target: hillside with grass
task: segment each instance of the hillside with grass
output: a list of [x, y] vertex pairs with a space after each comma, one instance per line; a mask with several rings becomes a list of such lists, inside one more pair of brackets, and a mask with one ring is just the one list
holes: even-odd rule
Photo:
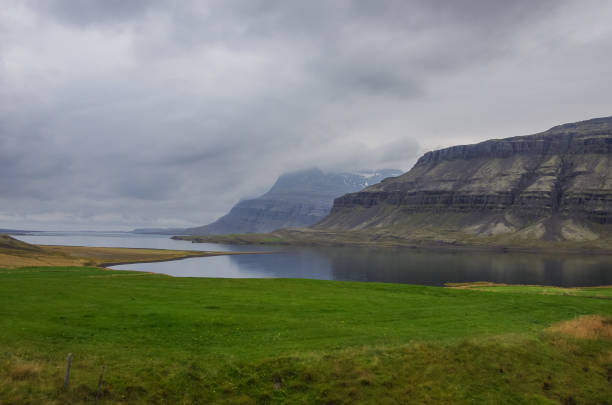
[[[259, 280], [176, 278], [145, 273], [69, 267], [31, 267], [0, 270], [0, 394], [3, 404], [93, 404], [102, 367], [106, 368], [99, 395], [100, 404], [461, 404], [502, 404], [525, 403], [558, 404], [603, 404], [612, 402], [612, 306], [609, 288], [560, 289], [536, 287], [474, 285], [449, 288], [388, 284], [276, 279]], [[73, 354], [68, 388], [63, 388], [67, 353]]]
[[188, 251], [157, 249], [143, 249], [100, 247], [75, 246], [34, 245], [23, 242], [8, 235], [0, 235], [0, 268], [6, 268], [28, 266], [109, 266], [113, 264], [163, 261], [181, 259], [191, 257], [197, 257], [224, 254], [238, 254], [234, 252], [218, 252]]

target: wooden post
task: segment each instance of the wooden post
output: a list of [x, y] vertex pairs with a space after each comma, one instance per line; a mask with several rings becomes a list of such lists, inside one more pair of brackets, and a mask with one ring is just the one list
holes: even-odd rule
[[69, 353], [67, 357], [67, 362], [65, 374], [64, 385], [64, 389], [68, 388], [70, 371], [71, 361], [71, 353]]
[[96, 394], [95, 398], [94, 405], [97, 405], [101, 387], [102, 382], [103, 378], [104, 370], [104, 366], [100, 375]]

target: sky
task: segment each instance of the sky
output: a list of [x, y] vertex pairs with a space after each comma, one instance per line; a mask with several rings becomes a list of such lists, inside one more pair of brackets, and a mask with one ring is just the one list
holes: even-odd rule
[[397, 1], [185, 0], [0, 0], [0, 228], [52, 230], [127, 230], [138, 227], [177, 227], [205, 225], [228, 211], [237, 201], [264, 193], [281, 173], [317, 166], [329, 172], [389, 168], [408, 171], [422, 153], [442, 147], [539, 132], [558, 124], [612, 115], [612, 1], [513, 0], [401, 0]]

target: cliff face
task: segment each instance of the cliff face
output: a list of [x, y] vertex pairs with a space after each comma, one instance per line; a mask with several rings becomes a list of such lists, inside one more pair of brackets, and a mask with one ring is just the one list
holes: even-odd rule
[[487, 141], [472, 145], [457, 146], [425, 153], [410, 171], [401, 176], [383, 181], [360, 192], [347, 194], [335, 200], [331, 214], [317, 226], [321, 229], [353, 230], [368, 228], [391, 228], [406, 233], [417, 228], [435, 226], [441, 231], [462, 231], [470, 234], [488, 236], [511, 234], [521, 238], [561, 240], [586, 240], [598, 238], [598, 229], [612, 222], [612, 117], [608, 117], [558, 126], [540, 134]]
[[325, 173], [317, 169], [313, 169], [282, 175], [268, 192], [258, 198], [242, 201], [235, 205], [229, 213], [211, 224], [200, 227], [186, 229], [178, 233], [185, 235], [216, 235], [220, 234], [269, 232], [280, 228], [309, 226], [316, 223], [330, 213], [334, 198], [350, 192], [358, 191], [369, 185], [374, 184], [386, 177], [398, 175], [402, 173], [395, 170], [382, 170], [368, 175], [345, 173]]

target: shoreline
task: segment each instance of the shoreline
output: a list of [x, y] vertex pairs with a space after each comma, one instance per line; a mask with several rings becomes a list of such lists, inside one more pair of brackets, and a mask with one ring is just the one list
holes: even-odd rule
[[307, 247], [361, 247], [386, 249], [393, 248], [449, 252], [457, 251], [474, 252], [521, 253], [539, 254], [538, 253], [578, 255], [598, 255], [607, 256], [612, 255], [612, 248], [594, 248], [566, 245], [562, 241], [555, 245], [529, 247], [518, 245], [487, 245], [434, 242], [429, 243], [413, 242], [396, 242], [356, 241], [346, 240], [340, 241], [318, 240], [286, 240], [272, 241], [260, 240], [256, 237], [252, 240], [241, 239], [242, 235], [196, 236], [187, 236], [175, 235], [170, 239], [189, 241], [193, 243], [207, 243], [246, 246], [250, 245], [257, 246], [284, 246]]
[[[276, 252], [212, 252], [202, 251], [207, 254], [198, 255], [196, 254], [173, 258], [161, 259], [141, 261], [121, 262], [116, 262], [102, 263], [96, 266], [96, 267], [108, 269], [108, 268], [113, 266], [134, 264], [155, 263], [163, 262], [178, 261], [192, 258], [205, 257], [211, 257], [229, 255], [244, 255], [263, 254], [278, 253]], [[153, 273], [156, 274], [165, 274], [163, 273]], [[161, 250], [167, 250], [165, 249], [158, 249]], [[109, 270], [115, 270], [114, 268]]]
[[40, 244], [30, 244], [13, 238], [9, 236], [1, 236], [0, 241], [0, 267], [7, 268], [13, 268], [33, 266], [68, 266], [105, 268], [116, 265], [170, 261], [190, 258], [226, 255], [247, 254], [268, 253], [264, 252], [201, 251], [197, 250], [162, 249], [119, 247], [104, 247]]

